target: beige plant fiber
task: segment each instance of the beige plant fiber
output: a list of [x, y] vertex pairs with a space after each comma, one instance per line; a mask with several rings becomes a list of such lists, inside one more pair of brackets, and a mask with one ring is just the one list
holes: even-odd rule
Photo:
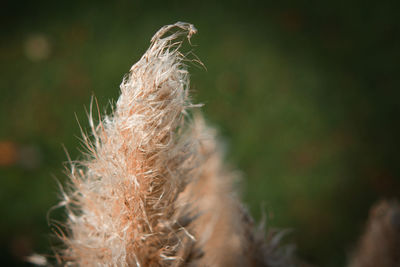
[[199, 113], [189, 111], [196, 106], [189, 99], [189, 76], [185, 63], [186, 59], [179, 49], [185, 40], [189, 40], [196, 30], [192, 24], [180, 22], [161, 28], [153, 37], [149, 48], [138, 62], [134, 64], [120, 86], [121, 94], [111, 115], [103, 117], [96, 125], [90, 111], [89, 122], [92, 130], [90, 136], [83, 136], [88, 152], [86, 160], [78, 162], [71, 162], [70, 186], [61, 204], [66, 207], [68, 218], [65, 230], [58, 233], [65, 247], [57, 252], [57, 264], [87, 266], [289, 266], [293, 263], [286, 252], [277, 248], [278, 238], [273, 238], [268, 242], [264, 242], [264, 232], [254, 232], [253, 222], [234, 194], [233, 182], [238, 176], [223, 165], [221, 152], [213, 129], [207, 126]]
[[370, 210], [370, 214], [363, 234], [360, 238], [359, 243], [351, 256], [349, 267], [372, 267], [376, 266], [383, 267], [396, 267], [400, 266], [400, 204], [394, 200], [382, 200], [375, 204]]

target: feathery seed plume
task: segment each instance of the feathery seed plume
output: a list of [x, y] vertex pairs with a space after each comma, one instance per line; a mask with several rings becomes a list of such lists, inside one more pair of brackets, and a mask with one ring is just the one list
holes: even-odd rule
[[[121, 94], [112, 113], [94, 124], [91, 105], [89, 121], [93, 136], [82, 135], [88, 151], [87, 160], [71, 163], [71, 187], [68, 193], [62, 191], [63, 201], [58, 205], [66, 207], [68, 218], [66, 228], [68, 233], [58, 232], [65, 246], [56, 257], [59, 263], [67, 265], [95, 266], [291, 266], [292, 262], [289, 254], [282, 253], [277, 247], [279, 236], [265, 243], [263, 232], [255, 232], [253, 222], [235, 194], [233, 185], [238, 175], [224, 166], [222, 154], [212, 128], [206, 126], [200, 114], [196, 114], [193, 119], [185, 119], [188, 109], [194, 107], [189, 98], [189, 74], [183, 62], [186, 58], [179, 50], [185, 38], [189, 39], [197, 30], [189, 23], [178, 22], [161, 28], [152, 38], [150, 47], [130, 71], [121, 84]], [[33, 258], [38, 264], [43, 259]]]
[[61, 257], [64, 262], [82, 265], [133, 266], [165, 266], [183, 264], [190, 253], [193, 238], [184, 227], [182, 216], [189, 216], [182, 209], [178, 210], [174, 201], [185, 187], [196, 165], [196, 147], [192, 139], [186, 137], [184, 133], [184, 111], [193, 106], [188, 97], [189, 76], [183, 63], [184, 57], [178, 50], [183, 41], [177, 38], [184, 36], [190, 37], [197, 31], [191, 24], [179, 22], [160, 29], [151, 40], [151, 46], [137, 63], [132, 68], [121, 84], [121, 94], [111, 115], [107, 116], [95, 127], [92, 117], [88, 118], [92, 129], [93, 141], [84, 136], [89, 154], [88, 160], [72, 165], [71, 172], [72, 189], [69, 195], [65, 194], [64, 202], [68, 212], [68, 228], [71, 234], [64, 239], [67, 248], [63, 251]]
[[372, 267], [374, 266], [389, 267], [400, 266], [400, 205], [398, 201], [381, 200], [371, 208], [368, 220], [366, 225], [364, 234], [360, 237], [359, 244], [351, 256], [349, 267]]

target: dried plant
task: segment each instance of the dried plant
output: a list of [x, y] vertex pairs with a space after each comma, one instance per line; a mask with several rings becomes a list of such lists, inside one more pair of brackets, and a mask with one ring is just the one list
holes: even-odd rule
[[[59, 264], [89, 266], [290, 266], [294, 264], [288, 251], [278, 248], [279, 235], [264, 241], [264, 232], [255, 230], [254, 223], [239, 201], [234, 191], [233, 184], [238, 175], [223, 164], [223, 156], [216, 140], [214, 129], [207, 127], [199, 112], [189, 117], [189, 109], [200, 106], [191, 103], [188, 93], [189, 87], [189, 77], [184, 56], [179, 50], [186, 36], [189, 41], [196, 30], [191, 24], [180, 22], [161, 28], [153, 37], [149, 48], [142, 57], [132, 68], [121, 84], [121, 94], [111, 115], [106, 116], [95, 125], [91, 106], [89, 118], [92, 136], [82, 135], [88, 153], [85, 160], [71, 163], [69, 190], [64, 195], [60, 206], [65, 206], [68, 217], [64, 231], [60, 230], [58, 234], [65, 247], [57, 252], [56, 257]], [[35, 257], [36, 262], [43, 262], [41, 258]]]
[[[82, 134], [86, 151], [85, 160], [70, 162], [70, 183], [67, 191], [62, 190], [62, 202], [56, 207], [66, 207], [68, 219], [64, 227], [58, 227], [57, 235], [63, 242], [63, 247], [57, 250], [55, 258], [59, 265], [100, 266], [263, 266], [269, 267], [308, 266], [294, 259], [291, 246], [281, 247], [279, 243], [284, 232], [264, 232], [263, 226], [256, 228], [252, 219], [238, 198], [234, 185], [241, 175], [226, 166], [223, 161], [224, 156], [217, 140], [215, 130], [207, 125], [199, 112], [190, 112], [192, 108], [202, 106], [192, 104], [189, 97], [189, 75], [185, 64], [186, 58], [179, 50], [187, 37], [188, 42], [196, 30], [191, 24], [179, 22], [162, 28], [152, 38], [150, 47], [125, 77], [121, 85], [121, 94], [111, 114], [94, 122], [91, 105], [89, 117], [91, 135]], [[400, 266], [400, 207], [398, 203], [384, 201], [373, 208], [364, 234], [351, 260], [351, 267], [381, 266], [385, 267]], [[45, 258], [35, 254], [29, 258], [30, 262], [40, 265], [48, 264]]]
[[371, 209], [365, 232], [360, 239], [358, 246], [354, 252], [350, 264], [351, 267], [373, 267], [377, 266], [384, 267], [395, 267], [400, 266], [400, 204], [395, 201], [380, 201]]
[[200, 115], [196, 114], [193, 138], [200, 140], [200, 146], [201, 164], [198, 168], [199, 173], [180, 196], [179, 201], [190, 205], [200, 216], [192, 223], [191, 228], [197, 239], [197, 244], [203, 250], [204, 254], [198, 261], [198, 266], [293, 266], [295, 262], [292, 254], [292, 246], [281, 247], [279, 243], [284, 232], [276, 233], [269, 233], [268, 240], [264, 239], [265, 235], [262, 224], [257, 230], [252, 219], [245, 208], [240, 202], [234, 189], [234, 182], [239, 179], [239, 174], [231, 170], [224, 165], [222, 152], [216, 140], [216, 133], [214, 129], [206, 126], [204, 120]]

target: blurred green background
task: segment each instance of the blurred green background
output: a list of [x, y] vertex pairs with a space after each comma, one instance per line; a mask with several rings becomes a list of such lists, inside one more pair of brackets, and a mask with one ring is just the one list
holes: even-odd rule
[[[147, 48], [151, 37], [162, 25], [183, 21], [192, 22], [200, 32], [192, 39], [194, 52], [207, 67], [207, 71], [194, 66], [190, 67], [194, 100], [205, 104], [203, 110], [209, 122], [216, 126], [227, 145], [227, 160], [243, 172], [244, 180], [241, 187], [244, 200], [258, 220], [264, 210], [269, 216], [269, 226], [294, 229], [287, 240], [296, 243], [299, 256], [318, 266], [343, 266], [367, 218], [369, 206], [382, 197], [394, 198], [400, 196], [399, 132], [399, 92], [400, 32], [399, 15], [400, 5], [398, 1], [302, 1], [221, 1], [217, 3], [204, 1], [87, 1], [17, 1], [3, 4], [1, 9], [0, 76], [0, 206], [1, 210], [0, 245], [0, 260], [4, 266], [23, 265], [22, 258], [33, 252], [50, 252], [50, 228], [46, 221], [46, 213], [59, 200], [56, 180], [65, 181], [64, 164], [66, 157], [62, 144], [67, 148], [72, 158], [79, 158], [79, 128], [74, 113], [84, 127], [88, 127], [84, 106], [88, 107], [92, 93], [97, 97], [101, 106], [110, 108], [109, 99], [116, 99], [122, 77]], [[63, 220], [63, 211], [54, 211], [51, 218]]]

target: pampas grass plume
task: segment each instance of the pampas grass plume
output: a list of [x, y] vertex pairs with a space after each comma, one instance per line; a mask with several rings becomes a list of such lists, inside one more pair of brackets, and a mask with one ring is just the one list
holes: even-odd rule
[[[105, 117], [98, 125], [94, 125], [92, 116], [89, 117], [93, 138], [84, 137], [89, 155], [87, 160], [73, 164], [71, 170], [72, 192], [65, 196], [64, 202], [67, 208], [69, 236], [64, 238], [66, 248], [60, 255], [63, 261], [84, 266], [95, 264], [114, 266], [163, 266], [185, 262], [191, 247], [184, 243], [194, 239], [179, 222], [184, 220], [179, 216], [189, 216], [182, 210], [178, 210], [175, 204], [178, 195], [185, 187], [196, 165], [196, 146], [192, 140], [183, 134], [184, 120], [185, 110], [193, 106], [188, 97], [188, 73], [183, 64], [184, 57], [178, 50], [182, 43], [178, 38], [184, 35], [190, 38], [196, 31], [190, 23], [176, 23], [159, 30], [153, 38], [150, 47], [143, 56], [132, 68], [121, 84], [121, 94], [111, 115]], [[172, 34], [166, 35], [170, 30], [176, 30]]]
[[369, 217], [363, 234], [360, 238], [358, 245], [351, 256], [349, 267], [371, 267], [375, 266], [386, 267], [395, 267], [400, 266], [400, 203], [394, 200], [381, 200], [371, 208]]
[[[188, 116], [190, 109], [200, 106], [191, 104], [189, 96], [189, 76], [185, 63], [186, 59], [179, 49], [184, 41], [197, 32], [194, 26], [188, 23], [179, 22], [162, 28], [152, 37], [150, 47], [124, 78], [120, 87], [121, 93], [111, 114], [94, 123], [91, 104], [89, 119], [91, 136], [82, 135], [88, 153], [83, 161], [71, 162], [69, 187], [62, 191], [63, 199], [59, 206], [65, 206], [68, 218], [64, 230], [59, 230], [58, 235], [64, 245], [56, 254], [58, 264], [88, 266], [291, 266], [290, 256], [277, 248], [278, 238], [266, 243], [263, 232], [255, 232], [253, 222], [236, 195], [233, 184], [239, 175], [223, 164], [223, 155], [216, 139], [215, 130], [207, 125], [199, 112], [192, 112], [193, 116]], [[35, 257], [37, 263], [43, 259]]]

